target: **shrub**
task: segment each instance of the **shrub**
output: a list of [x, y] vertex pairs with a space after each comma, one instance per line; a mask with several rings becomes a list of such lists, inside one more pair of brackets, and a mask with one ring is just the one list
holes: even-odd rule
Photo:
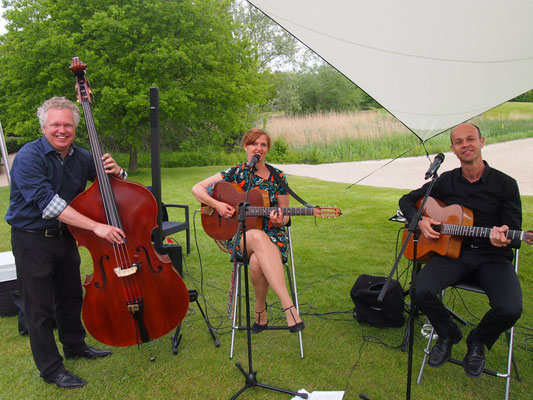
[[7, 137], [6, 140], [6, 146], [8, 154], [17, 153], [20, 149], [26, 142], [16, 137]]

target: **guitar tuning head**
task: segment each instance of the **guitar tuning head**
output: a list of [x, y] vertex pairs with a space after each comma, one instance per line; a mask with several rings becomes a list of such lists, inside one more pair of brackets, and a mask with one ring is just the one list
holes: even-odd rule
[[533, 231], [527, 231], [526, 233], [525, 231], [524, 239], [523, 239], [527, 244], [532, 245], [533, 245]]

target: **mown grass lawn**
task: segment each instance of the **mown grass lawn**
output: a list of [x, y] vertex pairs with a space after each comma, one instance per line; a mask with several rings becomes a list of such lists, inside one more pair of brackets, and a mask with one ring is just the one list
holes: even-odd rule
[[[356, 186], [345, 192], [345, 184], [289, 176], [290, 186], [309, 202], [340, 207], [344, 215], [334, 220], [305, 217], [293, 219], [292, 230], [301, 310], [306, 324], [303, 334], [305, 358], [300, 360], [297, 336], [287, 332], [269, 331], [253, 336], [253, 360], [259, 382], [293, 390], [304, 388], [309, 391], [346, 390], [345, 399], [357, 399], [362, 392], [372, 399], [405, 399], [407, 354], [398, 349], [404, 334], [404, 328], [384, 330], [357, 323], [352, 316], [353, 305], [349, 292], [357, 277], [362, 274], [387, 275], [394, 264], [399, 223], [387, 221], [395, 213], [402, 190]], [[170, 334], [139, 347], [114, 348], [111, 358], [96, 361], [66, 360], [67, 369], [89, 381], [85, 388], [70, 391], [60, 390], [40, 380], [31, 356], [28, 339], [18, 335], [16, 317], [0, 318], [0, 351], [2, 362], [0, 369], [0, 399], [228, 399], [244, 385], [244, 378], [234, 364], [239, 360], [247, 368], [245, 333], [238, 331], [234, 359], [229, 361], [230, 321], [225, 315], [231, 269], [228, 258], [201, 229], [198, 216], [191, 211], [191, 222], [194, 221], [192, 254], [184, 256], [186, 285], [190, 288], [198, 288], [205, 298], [200, 300], [218, 334], [222, 346], [216, 349], [196, 305], [192, 304], [182, 326], [183, 337], [177, 356], [171, 353]], [[437, 370], [428, 368], [420, 386], [413, 379], [412, 399], [492, 399], [504, 397], [504, 380], [486, 376], [476, 379], [468, 378], [460, 368], [450, 364]], [[533, 333], [533, 250], [523, 245], [519, 272], [524, 296], [524, 311], [517, 328], [515, 352], [523, 382], [512, 381], [511, 394], [513, 399], [529, 399], [533, 390], [533, 371], [531, 338]], [[221, 167], [163, 169], [163, 201], [169, 203], [187, 203], [194, 211], [198, 205], [189, 190], [195, 182], [222, 169]], [[467, 312], [459, 295], [449, 296], [448, 304], [472, 323], [485, 312], [487, 303], [482, 296], [466, 296]], [[415, 327], [413, 378], [417, 375], [425, 342], [419, 331], [424, 320], [421, 316]], [[288, 399], [292, 396], [260, 388], [245, 390], [240, 399]], [[504, 368], [504, 344], [501, 340], [487, 356], [489, 367]], [[524, 229], [533, 227], [533, 197], [523, 197]], [[0, 251], [11, 251], [9, 226], [4, 221], [0, 225]], [[149, 169], [130, 175], [130, 179], [147, 185], [151, 182]], [[82, 275], [92, 272], [89, 253], [82, 249]], [[5, 215], [8, 204], [8, 188], [0, 188], [0, 211]], [[403, 260], [399, 266], [400, 281], [408, 287], [407, 261]], [[272, 318], [280, 317], [278, 299], [271, 293]], [[454, 347], [454, 356], [462, 358], [466, 349], [464, 341]], [[184, 245], [184, 235], [180, 233], [173, 238]], [[88, 343], [98, 347], [103, 347], [88, 335]]]

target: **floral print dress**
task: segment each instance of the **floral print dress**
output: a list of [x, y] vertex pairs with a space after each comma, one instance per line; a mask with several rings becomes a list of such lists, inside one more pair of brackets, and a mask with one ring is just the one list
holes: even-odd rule
[[[251, 189], [257, 188], [264, 191], [268, 194], [270, 202], [270, 207], [274, 207], [278, 206], [278, 196], [287, 194], [286, 190], [277, 183], [271, 173], [266, 180], [254, 174], [251, 174], [249, 170], [245, 169], [245, 164], [229, 168], [221, 172], [222, 176], [225, 181], [235, 183], [245, 191], [248, 179], [252, 177]], [[269, 237], [273, 243], [277, 246], [281, 253], [283, 263], [286, 263], [288, 258], [289, 244], [287, 231], [285, 226], [279, 227], [274, 227], [271, 223], [269, 217], [262, 217], [262, 229]], [[230, 251], [234, 248], [234, 239], [232, 238], [224, 243], [225, 247]], [[238, 257], [242, 258], [240, 246], [240, 236], [236, 248]], [[286, 184], [286, 179], [283, 173], [276, 169], [276, 171]]]

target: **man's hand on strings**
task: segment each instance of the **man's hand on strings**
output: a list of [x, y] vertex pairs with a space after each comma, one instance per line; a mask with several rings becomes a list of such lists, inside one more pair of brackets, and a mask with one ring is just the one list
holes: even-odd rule
[[423, 216], [421, 220], [418, 222], [418, 226], [420, 230], [420, 231], [424, 236], [425, 237], [429, 239], [439, 239], [440, 237], [440, 233], [434, 230], [432, 226], [433, 225], [439, 225], [442, 223], [430, 217], [424, 216]]
[[121, 177], [120, 176], [122, 169], [116, 162], [112, 157], [110, 154], [106, 153], [101, 158], [103, 162], [104, 169], [107, 174], [112, 174], [117, 177]]
[[491, 231], [490, 236], [490, 241], [493, 246], [498, 247], [504, 247], [508, 245], [511, 241], [506, 237], [506, 233], [509, 229], [510, 228], [506, 225], [502, 225], [504, 226], [498, 227], [494, 226]]
[[96, 235], [102, 238], [107, 240], [111, 243], [120, 244], [124, 243], [125, 234], [122, 230], [118, 228], [113, 226], [100, 223], [97, 223], [93, 231]]

